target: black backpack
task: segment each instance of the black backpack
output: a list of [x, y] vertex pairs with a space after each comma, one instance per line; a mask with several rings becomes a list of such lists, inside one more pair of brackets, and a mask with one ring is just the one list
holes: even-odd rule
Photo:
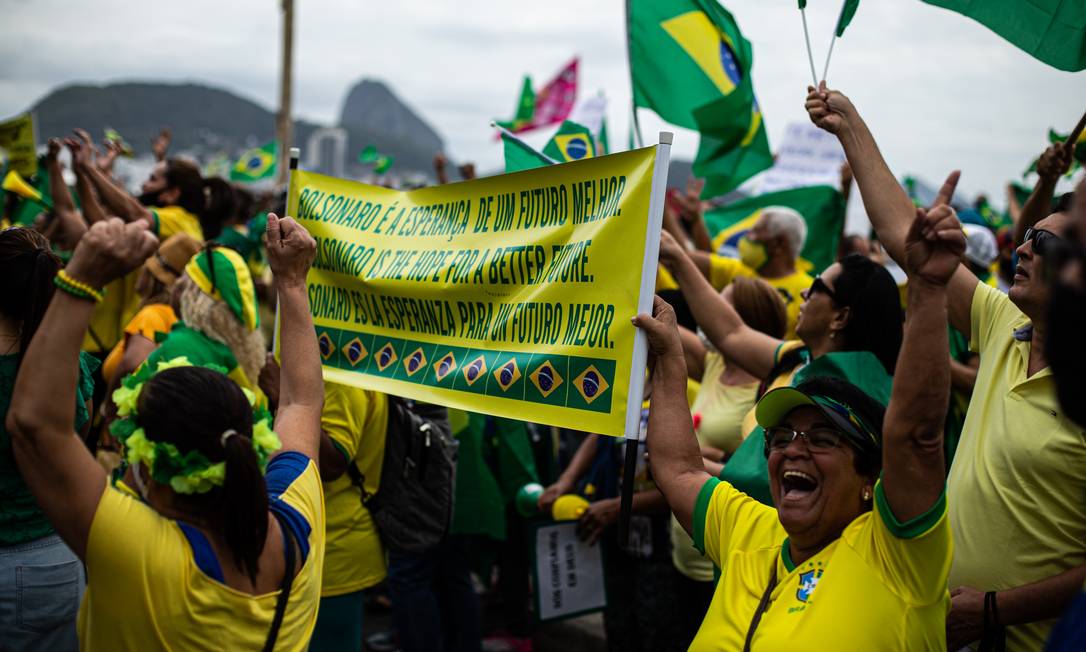
[[361, 492], [362, 501], [373, 517], [385, 547], [410, 552], [426, 552], [441, 542], [449, 529], [453, 510], [458, 446], [459, 442], [452, 436], [447, 411], [444, 407], [409, 400], [388, 395], [388, 420], [383, 463], [379, 487], [376, 493], [370, 495], [364, 487], [365, 477], [353, 462], [348, 465], [348, 474], [352, 482]]

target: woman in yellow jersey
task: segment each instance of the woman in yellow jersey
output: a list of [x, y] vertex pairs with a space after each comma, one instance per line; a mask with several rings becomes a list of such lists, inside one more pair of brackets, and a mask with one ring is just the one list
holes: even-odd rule
[[269, 257], [279, 290], [282, 372], [279, 407], [273, 433], [261, 408], [221, 373], [174, 359], [114, 394], [125, 428], [119, 428], [143, 501], [109, 487], [106, 475], [74, 435], [71, 425], [79, 344], [100, 286], [140, 266], [158, 244], [145, 225], [112, 219], [95, 224], [81, 240], [67, 269], [56, 280], [58, 290], [26, 354], [7, 419], [15, 455], [33, 495], [62, 538], [87, 565], [88, 586], [79, 615], [79, 634], [83, 650], [304, 650], [316, 619], [323, 560], [324, 512], [317, 462], [323, 389], [319, 359], [304, 281], [315, 252], [315, 241], [291, 219], [268, 218]]
[[880, 405], [856, 387], [840, 379], [816, 378], [795, 388], [779, 388], [766, 394], [757, 405], [757, 419], [767, 429], [764, 444], [775, 508], [761, 504], [705, 472], [683, 396], [686, 373], [673, 310], [657, 297], [653, 317], [641, 314], [633, 321], [646, 331], [655, 360], [652, 404], [647, 438], [653, 473], [676, 517], [722, 571], [716, 593], [690, 650], [943, 650], [946, 645], [946, 615], [950, 602], [946, 586], [953, 549], [946, 514], [942, 429], [950, 384], [946, 330], [946, 285], [964, 250], [964, 237], [956, 218], [919, 213], [908, 235], [909, 319], [898, 365], [900, 370], [884, 420]]

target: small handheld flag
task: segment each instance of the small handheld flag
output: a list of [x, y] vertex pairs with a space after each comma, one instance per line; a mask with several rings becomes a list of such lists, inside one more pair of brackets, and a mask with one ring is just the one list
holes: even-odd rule
[[278, 153], [278, 144], [274, 141], [259, 148], [250, 149], [242, 154], [230, 171], [230, 179], [234, 181], [251, 182], [273, 177], [276, 172]]

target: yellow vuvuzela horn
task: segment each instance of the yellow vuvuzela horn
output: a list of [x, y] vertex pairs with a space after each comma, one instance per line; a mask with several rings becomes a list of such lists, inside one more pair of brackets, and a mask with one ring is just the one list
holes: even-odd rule
[[2, 188], [7, 191], [12, 192], [26, 199], [34, 202], [49, 210], [52, 210], [52, 201], [47, 197], [43, 196], [41, 192], [25, 181], [17, 171], [11, 169], [5, 177], [2, 184]]

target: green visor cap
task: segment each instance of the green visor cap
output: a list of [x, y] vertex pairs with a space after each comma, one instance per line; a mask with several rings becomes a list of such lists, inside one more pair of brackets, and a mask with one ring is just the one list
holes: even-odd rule
[[791, 387], [783, 387], [767, 392], [757, 404], [755, 415], [758, 424], [766, 429], [780, 425], [791, 411], [799, 407], [813, 407], [821, 411], [834, 427], [840, 430], [860, 451], [877, 451], [881, 449], [881, 436], [865, 423], [851, 407], [832, 398], [821, 395], [809, 395]]

